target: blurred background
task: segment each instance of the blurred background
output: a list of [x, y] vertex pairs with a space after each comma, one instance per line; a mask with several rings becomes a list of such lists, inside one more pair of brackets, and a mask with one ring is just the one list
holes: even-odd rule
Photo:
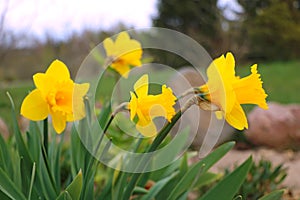
[[[269, 94], [268, 100], [284, 103], [293, 103], [300, 102], [300, 95], [298, 91], [300, 87], [299, 75], [300, 53], [300, 0], [193, 0], [184, 1], [180, 0], [108, 0], [88, 0], [82, 1], [60, 0], [0, 0], [0, 116], [6, 121], [9, 117], [9, 102], [5, 94], [6, 90], [11, 93], [18, 107], [28, 91], [33, 87], [31, 78], [34, 73], [45, 71], [49, 64], [56, 58], [65, 62], [71, 70], [73, 78], [79, 66], [90, 50], [105, 38], [115, 34], [122, 30], [155, 26], [164, 27], [185, 33], [203, 45], [213, 58], [230, 50], [236, 55], [240, 75], [249, 74], [249, 64], [259, 63], [259, 70], [262, 75], [266, 89]], [[172, 62], [170, 66], [181, 67], [187, 63], [181, 62]], [[154, 59], [164, 59], [158, 54], [153, 55]]]
[[[82, 62], [92, 49], [106, 38], [125, 30], [136, 28], [163, 27], [182, 32], [199, 42], [213, 58], [230, 51], [235, 55], [238, 75], [242, 77], [250, 73], [250, 65], [258, 63], [258, 70], [262, 77], [263, 86], [268, 94], [269, 111], [261, 110], [252, 106], [245, 106], [249, 123], [249, 129], [240, 134], [236, 134], [236, 130], [230, 129], [229, 131], [238, 143], [237, 148], [245, 150], [239, 152], [235, 152], [227, 157], [224, 166], [228, 166], [247, 157], [255, 153], [263, 158], [268, 158], [274, 163], [284, 163], [289, 169], [286, 185], [298, 190], [299, 195], [294, 199], [299, 199], [300, 193], [299, 169], [300, 165], [300, 151], [296, 154], [290, 151], [282, 152], [261, 150], [257, 152], [253, 145], [260, 145], [270, 147], [277, 150], [288, 149], [299, 150], [300, 146], [300, 35], [300, 0], [75, 0], [0, 0], [0, 132], [5, 138], [9, 138], [12, 129], [11, 114], [11, 106], [6, 91], [10, 93], [15, 103], [17, 113], [19, 113], [21, 103], [29, 91], [33, 89], [32, 75], [38, 72], [44, 72], [54, 59], [59, 59], [66, 63], [74, 77]], [[276, 187], [281, 181], [274, 180], [280, 172], [280, 166], [270, 174], [271, 164], [261, 162], [260, 166], [253, 170], [249, 183], [245, 188], [253, 189], [253, 193], [257, 195], [259, 181], [264, 179], [267, 187], [261, 187], [262, 193], [274, 183]], [[188, 65], [188, 61], [183, 60], [177, 56], [157, 51], [146, 51], [144, 57], [156, 62], [179, 68]], [[28, 125], [28, 121], [18, 115], [20, 128], [24, 133]], [[120, 145], [126, 140], [126, 133], [119, 138], [115, 137]], [[195, 116], [191, 116], [192, 122]], [[246, 152], [245, 149], [253, 149]]]

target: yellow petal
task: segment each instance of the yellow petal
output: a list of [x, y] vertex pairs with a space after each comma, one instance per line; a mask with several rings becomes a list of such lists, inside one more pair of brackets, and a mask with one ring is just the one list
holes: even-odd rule
[[46, 75], [49, 76], [54, 77], [56, 81], [62, 81], [69, 80], [70, 78], [70, 74], [68, 69], [66, 65], [62, 62], [58, 60], [54, 60], [49, 67], [46, 72]]
[[48, 115], [49, 113], [48, 106], [46, 102], [42, 97], [40, 90], [36, 89], [26, 96], [26, 97], [23, 101], [21, 107], [21, 115], [31, 120], [37, 121], [45, 119]]
[[130, 113], [130, 119], [133, 120], [136, 114], [137, 110], [137, 99], [134, 93], [132, 92], [130, 92], [131, 97], [128, 107], [129, 105]]
[[111, 57], [113, 59], [113, 63], [111, 64], [111, 68], [115, 69], [116, 71], [124, 77], [127, 78], [131, 65], [132, 67], [141, 66], [141, 63], [142, 64], [140, 60], [142, 56], [142, 52], [141, 45], [137, 40], [131, 39], [127, 32], [121, 32], [117, 37], [115, 42], [113, 42], [113, 40], [109, 38], [104, 40], [104, 47], [106, 51], [107, 57]]
[[223, 110], [227, 110], [224, 112], [230, 112], [236, 101], [236, 97], [232, 86], [232, 82], [236, 80], [234, 68], [234, 64], [235, 62], [232, 54], [228, 52], [225, 58], [223, 55], [218, 58], [214, 60], [207, 70], [208, 80], [207, 86], [208, 86], [209, 91], [211, 99], [211, 102], [215, 104], [221, 108]]
[[148, 95], [148, 75], [146, 74], [142, 76], [134, 85], [134, 89], [138, 97], [138, 98], [143, 97]]
[[152, 137], [156, 135], [157, 134], [157, 130], [155, 124], [151, 121], [145, 126], [141, 126], [138, 124], [137, 123], [136, 128], [143, 136], [148, 137]]
[[71, 121], [83, 119], [81, 118], [85, 117], [85, 112], [84, 97], [87, 93], [89, 89], [90, 86], [89, 83], [80, 84], [76, 84], [76, 82], [74, 86], [73, 97], [73, 119], [68, 118], [67, 121]]
[[231, 77], [235, 77], [235, 60], [233, 54], [230, 52], [229, 51], [226, 55], [225, 61], [226, 59], [226, 64], [224, 68], [225, 68], [224, 71], [226, 71], [228, 73], [228, 77], [231, 78]]
[[128, 33], [124, 31], [120, 33], [119, 33], [116, 40], [116, 44], [120, 45], [121, 44], [129, 41], [130, 39], [130, 37]]
[[57, 133], [59, 134], [63, 132], [66, 126], [66, 116], [61, 113], [62, 112], [56, 111], [58, 112], [51, 112], [52, 120], [53, 127], [56, 132]]
[[172, 89], [168, 87], [165, 86], [167, 85], [163, 85], [162, 88], [162, 93], [159, 95], [157, 95], [159, 99], [159, 103], [164, 107], [166, 114], [166, 116], [165, 116], [168, 121], [171, 122], [171, 120], [175, 114], [175, 110], [173, 106], [177, 103], [175, 102], [177, 98], [176, 97], [173, 93]]
[[111, 38], [106, 38], [103, 43], [104, 47], [104, 48], [106, 52], [107, 57], [112, 56], [114, 52], [114, 43]]
[[239, 130], [243, 130], [244, 128], [248, 128], [248, 124], [246, 116], [241, 106], [237, 101], [230, 113], [226, 113], [225, 116], [226, 121], [232, 126], [237, 129]]
[[117, 72], [125, 78], [129, 77], [128, 76], [128, 74], [130, 70], [130, 66], [127, 64], [125, 64], [121, 62], [114, 62], [111, 64], [111, 68], [115, 69]]
[[44, 98], [46, 98], [46, 96], [53, 87], [53, 84], [55, 80], [49, 76], [43, 73], [37, 73], [33, 76], [33, 80], [35, 85], [41, 92]]

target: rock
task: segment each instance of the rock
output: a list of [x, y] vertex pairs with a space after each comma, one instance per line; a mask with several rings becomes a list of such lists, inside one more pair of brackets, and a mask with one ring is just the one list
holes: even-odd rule
[[253, 143], [257, 145], [263, 145], [274, 148], [278, 149], [293, 148], [299, 149], [300, 145], [300, 105], [293, 105], [295, 104], [288, 105], [284, 105], [277, 103], [272, 102], [267, 104], [269, 105], [269, 110], [264, 110], [258, 107], [255, 108], [248, 116], [249, 125], [249, 129], [245, 131], [247, 138]]
[[6, 139], [9, 137], [9, 132], [8, 128], [6, 124], [2, 118], [0, 118], [0, 133], [2, 136], [3, 137]]
[[[211, 138], [205, 142], [214, 143], [215, 140], [218, 140], [218, 144], [230, 139], [235, 130], [225, 122], [225, 125], [221, 120], [222, 124], [216, 124], [216, 122], [220, 120], [215, 119], [215, 115], [211, 112], [202, 110], [197, 106], [191, 106], [184, 114], [180, 121], [180, 124], [184, 124], [187, 123], [191, 130], [190, 139], [193, 140], [192, 147], [198, 149], [202, 146], [204, 138], [208, 132], [211, 134]], [[168, 84], [172, 89], [174, 93], [178, 96], [187, 90], [193, 87], [197, 87], [203, 85], [205, 82], [202, 76], [194, 68], [190, 67], [186, 67], [179, 70], [177, 75], [174, 76]], [[182, 106], [191, 96], [190, 94], [188, 97], [183, 98], [178, 102]], [[219, 136], [218, 132], [221, 132], [220, 137]]]
[[252, 150], [240, 151], [235, 149], [230, 151], [219, 161], [211, 168], [211, 172], [220, 173], [224, 172], [224, 169], [229, 169], [233, 170], [237, 165], [239, 165], [246, 160], [249, 156], [253, 157], [254, 162], [258, 163], [261, 159], [271, 161], [273, 168], [283, 163], [283, 169], [286, 169], [287, 175], [282, 184], [284, 188], [288, 188], [293, 191], [294, 195], [299, 195], [300, 187], [300, 180], [298, 176], [299, 172], [300, 164], [300, 152], [294, 152], [290, 150], [279, 151], [272, 149], [262, 148], [258, 148], [260, 149]]

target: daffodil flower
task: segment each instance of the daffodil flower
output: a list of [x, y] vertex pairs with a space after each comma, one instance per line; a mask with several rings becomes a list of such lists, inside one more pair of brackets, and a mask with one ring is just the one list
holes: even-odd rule
[[33, 76], [33, 80], [36, 87], [33, 91], [28, 94], [23, 101], [21, 108], [21, 114], [25, 117], [31, 120], [36, 121], [42, 120], [46, 119], [51, 114], [53, 126], [55, 130], [58, 134], [64, 130], [66, 126], [66, 122], [71, 122], [75, 120], [79, 120], [85, 117], [85, 113], [83, 97], [85, 96], [88, 91], [89, 87], [89, 83], [80, 84], [76, 84], [71, 80], [69, 71], [65, 64], [58, 60], [54, 60], [51, 64], [45, 73], [38, 73]]
[[163, 84], [161, 94], [153, 95], [149, 95], [148, 92], [149, 85], [148, 80], [148, 75], [144, 75], [134, 84], [134, 92], [131, 92], [131, 99], [127, 107], [130, 109], [130, 119], [133, 121], [136, 115], [138, 119], [136, 126], [137, 130], [146, 137], [151, 137], [157, 135], [157, 130], [153, 120], [156, 117], [164, 117], [170, 123], [172, 118], [175, 114], [175, 110], [173, 106], [175, 105], [176, 98], [173, 93], [171, 88], [167, 87]]
[[138, 67], [142, 65], [141, 61], [142, 53], [141, 44], [137, 41], [133, 39], [130, 39], [130, 37], [127, 32], [121, 32], [117, 37], [115, 42], [110, 38], [105, 39], [103, 43], [104, 43], [104, 47], [107, 55], [107, 59], [111, 62], [112, 62], [110, 66], [121, 75], [126, 78], [128, 77], [128, 74], [132, 66], [133, 67]]
[[223, 55], [213, 61], [207, 70], [208, 82], [204, 85], [199, 88], [199, 91], [202, 98], [218, 107], [220, 111], [215, 111], [217, 118], [221, 119], [224, 117], [229, 124], [237, 129], [242, 130], [245, 128], [248, 128], [248, 124], [246, 116], [240, 104], [255, 104], [259, 106], [264, 109], [268, 108], [266, 101], [267, 94], [265, 92], [262, 86], [260, 75], [257, 71], [257, 66], [256, 64], [251, 67], [251, 73], [248, 77], [241, 78], [235, 75], [235, 61], [234, 57], [231, 53], [227, 53], [226, 57]]

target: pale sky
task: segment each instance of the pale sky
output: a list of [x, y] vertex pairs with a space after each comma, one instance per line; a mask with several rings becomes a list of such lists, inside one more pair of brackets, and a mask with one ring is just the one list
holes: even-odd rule
[[[4, 8], [7, 8], [7, 12], [5, 20], [5, 27], [18, 32], [18, 31], [43, 38], [46, 34], [53, 36], [58, 39], [63, 39], [75, 32], [79, 32], [84, 29], [107, 29], [116, 25], [120, 22], [124, 23], [128, 26], [136, 28], [149, 27], [151, 26], [151, 16], [156, 15], [156, 8], [157, 0], [0, 0], [0, 12], [3, 13]], [[230, 5], [236, 1], [234, 0], [220, 0], [219, 5], [223, 7], [229, 3]]]
[[0, 11], [4, 9], [7, 4], [8, 6], [8, 11], [6, 15], [5, 24], [6, 28], [20, 31], [24, 30], [28, 33], [41, 37], [45, 34], [55, 35], [59, 38], [72, 33], [73, 32], [77, 32], [85, 28], [90, 29], [107, 29], [117, 24], [121, 21], [127, 25], [139, 28], [151, 26], [151, 16], [156, 14], [156, 0], [0, 0]]

